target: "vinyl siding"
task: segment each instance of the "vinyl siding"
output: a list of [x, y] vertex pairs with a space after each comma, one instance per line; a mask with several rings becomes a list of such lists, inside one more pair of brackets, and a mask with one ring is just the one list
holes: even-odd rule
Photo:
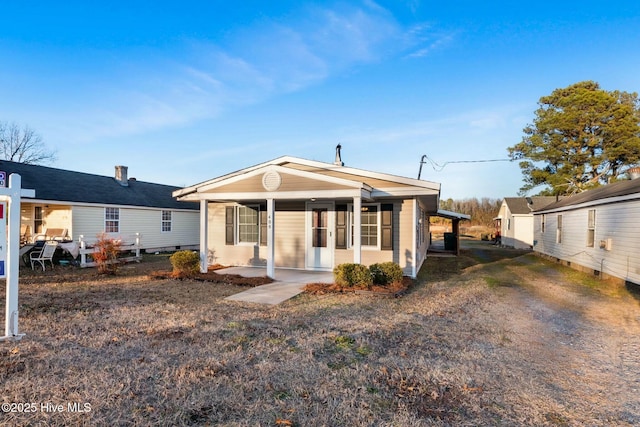
[[410, 185], [379, 179], [354, 175], [342, 172], [338, 169], [330, 170], [316, 168], [311, 166], [290, 163], [284, 166], [304, 171], [322, 174], [322, 175], [350, 180], [360, 182], [365, 182], [369, 185], [377, 189], [386, 188], [392, 188], [411, 187]]
[[[172, 249], [199, 245], [199, 214], [196, 210], [192, 212], [180, 211], [172, 211], [172, 231], [163, 233], [161, 229], [161, 215], [162, 209], [137, 209], [120, 207], [120, 222], [118, 235], [129, 236], [137, 233], [141, 234], [141, 245], [143, 249]], [[73, 206], [73, 237], [76, 241], [81, 234], [86, 239], [94, 239], [103, 232], [105, 228], [104, 207]]]
[[251, 266], [266, 265], [266, 247], [246, 244], [236, 245], [225, 245], [225, 210], [226, 206], [234, 206], [234, 204], [214, 203], [210, 203], [208, 213], [209, 218], [208, 239], [208, 243], [209, 255], [214, 263], [230, 266]]
[[[305, 191], [324, 190], [334, 190], [350, 188], [346, 186], [289, 174], [280, 173], [281, 179], [281, 185], [275, 192], [292, 191], [299, 191], [303, 188]], [[226, 185], [218, 187], [207, 192], [210, 193], [231, 193], [254, 192], [258, 189], [263, 192], [263, 186], [262, 181], [263, 175], [257, 175]]]
[[[412, 275], [412, 265], [411, 263], [412, 257], [407, 254], [413, 254], [413, 240], [412, 229], [413, 215], [412, 211], [413, 201], [412, 199], [400, 201], [393, 201], [393, 251], [386, 250], [382, 251], [363, 249], [361, 252], [362, 265], [369, 265], [384, 262], [395, 262], [399, 264], [403, 270], [405, 275]], [[354, 258], [353, 249], [335, 249], [335, 265], [346, 263], [352, 263]], [[382, 201], [379, 203], [392, 203], [390, 202]]]
[[275, 265], [281, 267], [303, 269], [305, 268], [305, 250], [306, 246], [305, 219], [305, 206], [304, 202], [280, 202], [276, 201], [275, 224]]
[[512, 215], [509, 213], [503, 220], [501, 241], [503, 245], [519, 249], [529, 249], [533, 244], [533, 215]]
[[[274, 222], [275, 230], [275, 263], [276, 267], [305, 269], [305, 207], [304, 202], [280, 202], [276, 201]], [[243, 244], [229, 245], [225, 244], [225, 208], [236, 204], [212, 203], [209, 206], [209, 220], [208, 241], [209, 251], [213, 254], [214, 262], [225, 265], [242, 266], [255, 266], [266, 265], [266, 247], [250, 244]]]
[[[541, 214], [535, 215], [534, 223], [535, 251], [542, 253], [551, 257], [584, 267], [591, 270], [640, 284], [640, 229], [637, 225], [640, 221], [640, 199], [617, 203], [604, 204], [572, 210], [545, 214], [546, 220], [545, 233], [541, 232]], [[595, 209], [596, 213], [594, 247], [587, 247], [588, 223], [588, 213], [589, 209]], [[558, 244], [556, 240], [557, 217], [560, 213], [563, 217], [563, 230], [562, 243]], [[600, 242], [607, 239], [612, 239], [611, 251], [600, 248]]]

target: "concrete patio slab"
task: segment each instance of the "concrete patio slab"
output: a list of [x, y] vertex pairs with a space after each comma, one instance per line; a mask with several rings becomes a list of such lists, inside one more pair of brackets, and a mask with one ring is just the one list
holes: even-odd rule
[[[225, 300], [257, 303], [262, 304], [276, 305], [297, 295], [303, 292], [304, 286], [309, 283], [333, 283], [333, 272], [323, 272], [281, 269], [276, 269], [275, 274], [275, 281], [272, 283], [255, 287], [237, 294], [225, 298]], [[254, 267], [231, 267], [216, 271], [220, 274], [237, 274], [246, 277], [257, 277], [266, 276], [266, 268]]]

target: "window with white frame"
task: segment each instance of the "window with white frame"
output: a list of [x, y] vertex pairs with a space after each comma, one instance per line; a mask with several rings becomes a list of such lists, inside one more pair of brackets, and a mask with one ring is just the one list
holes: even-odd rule
[[557, 215], [557, 219], [556, 238], [556, 243], [560, 244], [561, 242], [562, 244], [562, 215]]
[[259, 206], [255, 205], [242, 205], [237, 207], [237, 235], [239, 243], [259, 243]]
[[547, 215], [543, 214], [541, 216], [541, 233], [543, 233], [545, 232], [546, 224], [546, 216]]
[[172, 230], [172, 211], [167, 210], [163, 210], [161, 213], [161, 232], [165, 233], [167, 232], [171, 232]]
[[363, 205], [361, 211], [361, 242], [362, 246], [378, 247], [379, 235], [379, 224], [378, 205]]
[[[361, 247], [373, 247], [378, 248], [380, 224], [379, 213], [379, 204], [363, 204], [361, 207]], [[354, 228], [353, 207], [351, 205], [349, 218], [350, 220], [351, 238], [349, 243], [349, 247], [353, 246], [354, 234]]]
[[587, 247], [594, 247], [595, 241], [595, 231], [596, 213], [595, 209], [590, 209], [588, 212], [588, 216], [587, 237]]
[[118, 233], [119, 231], [120, 214], [119, 208], [105, 207], [105, 233]]

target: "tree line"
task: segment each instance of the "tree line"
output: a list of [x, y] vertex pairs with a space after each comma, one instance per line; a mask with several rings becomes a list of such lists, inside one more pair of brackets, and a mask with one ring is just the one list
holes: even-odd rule
[[[459, 200], [448, 199], [440, 201], [440, 209], [465, 214], [471, 216], [471, 221], [464, 224], [466, 225], [479, 225], [489, 227], [493, 227], [493, 218], [497, 216], [499, 210], [503, 199], [483, 197], [484, 198], [467, 198]], [[448, 220], [441, 218], [433, 217], [431, 221], [436, 224], [448, 222]]]

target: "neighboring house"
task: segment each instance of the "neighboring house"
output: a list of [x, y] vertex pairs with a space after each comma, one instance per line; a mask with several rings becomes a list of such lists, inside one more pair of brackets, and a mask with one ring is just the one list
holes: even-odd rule
[[285, 156], [176, 191], [174, 195], [178, 200], [199, 202], [201, 218], [201, 269], [212, 263], [227, 265], [265, 266], [268, 277], [274, 277], [275, 267], [308, 270], [331, 271], [337, 264], [354, 262], [367, 265], [390, 261], [398, 263], [406, 275], [415, 277], [425, 259], [429, 240], [429, 216], [438, 213], [440, 184], [431, 182], [357, 169], [343, 166], [338, 149], [334, 164]]
[[497, 230], [501, 231], [501, 245], [518, 249], [530, 249], [533, 247], [534, 235], [533, 231], [534, 227], [533, 210], [542, 208], [556, 201], [556, 197], [549, 197], [536, 196], [532, 197], [508, 197], [504, 199], [499, 210], [498, 216], [495, 218]]
[[620, 181], [568, 197], [534, 212], [534, 250], [573, 267], [598, 275], [618, 278], [633, 283], [640, 284], [640, 178], [630, 180]]
[[112, 236], [132, 236], [139, 232], [141, 248], [148, 250], [174, 250], [180, 248], [197, 248], [199, 244], [199, 220], [198, 205], [176, 201], [171, 195], [178, 187], [138, 181], [133, 178], [127, 178], [127, 166], [115, 166], [115, 177], [111, 177], [1, 160], [0, 171], [4, 171], [7, 177], [11, 174], [20, 174], [22, 181], [22, 188], [35, 190], [35, 198], [21, 198], [21, 229], [25, 241], [30, 241], [37, 235], [53, 229], [63, 232], [68, 239], [78, 241], [81, 235], [88, 241], [94, 240], [102, 233]]

